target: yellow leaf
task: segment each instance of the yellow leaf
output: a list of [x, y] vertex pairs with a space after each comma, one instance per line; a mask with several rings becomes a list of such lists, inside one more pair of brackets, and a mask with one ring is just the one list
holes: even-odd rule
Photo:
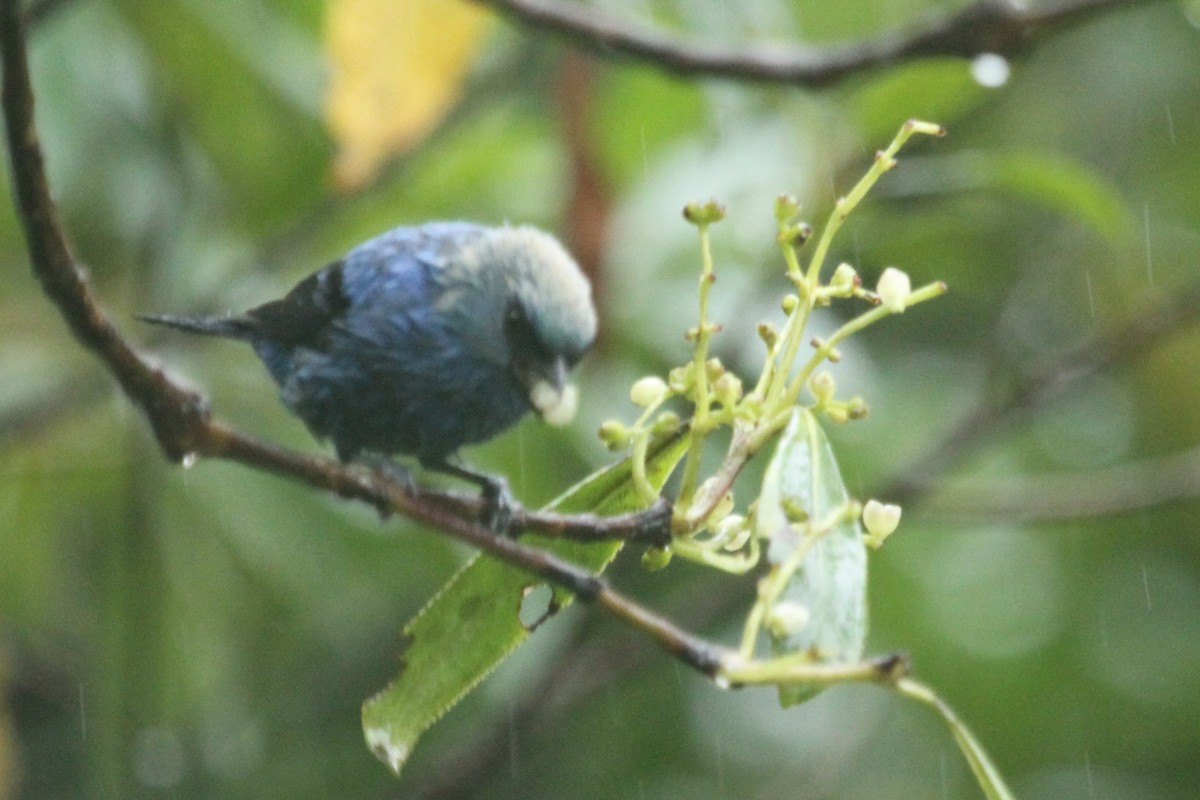
[[325, 101], [325, 121], [338, 147], [333, 176], [339, 186], [348, 190], [365, 183], [388, 157], [412, 147], [433, 129], [457, 101], [464, 77], [491, 15], [485, 9], [463, 0], [328, 0], [324, 41], [333, 72]]

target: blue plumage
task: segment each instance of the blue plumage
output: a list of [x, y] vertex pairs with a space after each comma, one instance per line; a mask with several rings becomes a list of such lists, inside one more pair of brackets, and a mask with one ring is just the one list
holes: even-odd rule
[[308, 277], [283, 298], [235, 316], [191, 318], [154, 315], [142, 319], [198, 333], [247, 340], [279, 386], [281, 399], [319, 437], [331, 440], [343, 461], [364, 453], [413, 455], [427, 467], [445, 468], [447, 458], [464, 445], [481, 442], [505, 430], [532, 408], [553, 424], [567, 421], [574, 410], [574, 388], [567, 383], [567, 373], [593, 341], [597, 325], [588, 282], [560, 244], [550, 235], [530, 227], [486, 227], [457, 221], [395, 228], [353, 249], [343, 258]]

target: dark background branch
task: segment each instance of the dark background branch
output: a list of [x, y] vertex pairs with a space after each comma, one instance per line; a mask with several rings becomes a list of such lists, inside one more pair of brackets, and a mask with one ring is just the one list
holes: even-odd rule
[[844, 45], [778, 48], [765, 46], [732, 48], [670, 34], [622, 21], [595, 8], [556, 0], [476, 0], [531, 28], [551, 32], [598, 55], [628, 57], [681, 75], [790, 84], [815, 88], [829, 85], [859, 72], [920, 57], [939, 56], [972, 57], [981, 53], [1013, 54], [1041, 35], [1069, 24], [1077, 24], [1101, 12], [1136, 5], [1150, 0], [1065, 0], [1053, 4], [1033, 6], [1008, 0], [978, 0], [955, 14], [930, 19], [913, 27]]

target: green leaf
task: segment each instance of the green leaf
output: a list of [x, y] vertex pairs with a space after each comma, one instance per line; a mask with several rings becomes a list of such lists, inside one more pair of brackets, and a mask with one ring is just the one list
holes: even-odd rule
[[[532, 623], [519, 617], [523, 598], [546, 583], [542, 579], [491, 558], [475, 556], [405, 628], [401, 670], [392, 684], [363, 705], [363, 727], [368, 746], [398, 774], [421, 734], [490, 673], [507, 656], [527, 638], [535, 626], [573, 600], [572, 594], [556, 586], [546, 616]], [[642, 505], [632, 483], [628, 458], [585, 479], [549, 505], [549, 509], [565, 513], [590, 511], [606, 516], [639, 509]], [[582, 543], [529, 535], [521, 541], [600, 573], [620, 551], [622, 541]], [[652, 445], [646, 474], [655, 487], [661, 487], [685, 451], [688, 438], [676, 435]]]
[[[775, 567], [786, 564], [801, 547], [807, 549], [794, 573], [789, 577], [775, 603], [795, 604], [807, 611], [807, 622], [788, 633], [767, 626], [771, 656], [804, 655], [814, 663], [833, 664], [857, 663], [862, 657], [866, 631], [866, 551], [861, 527], [857, 518], [847, 520], [843, 513], [830, 530], [819, 531], [820, 524], [844, 511], [851, 502], [828, 439], [814, 416], [807, 409], [796, 409], [766, 470], [756, 518], [759, 536], [768, 540], [767, 559]], [[780, 685], [780, 701], [785, 707], [808, 699], [820, 691], [820, 687], [801, 685]]]

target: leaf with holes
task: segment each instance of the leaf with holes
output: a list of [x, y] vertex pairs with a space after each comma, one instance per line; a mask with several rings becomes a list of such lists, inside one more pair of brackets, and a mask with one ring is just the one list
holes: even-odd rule
[[[532, 629], [572, 601], [572, 594], [557, 586], [550, 596], [541, 579], [491, 558], [477, 556], [455, 575], [405, 628], [400, 673], [388, 687], [363, 705], [363, 727], [368, 746], [398, 774], [421, 735], [528, 637]], [[642, 507], [632, 481], [628, 458], [583, 480], [551, 504], [549, 509], [565, 513], [590, 512], [612, 516]], [[603, 571], [621, 549], [621, 541], [585, 543], [531, 536], [522, 541], [597, 572]], [[675, 436], [653, 444], [646, 474], [656, 488], [661, 487], [686, 450], [687, 437]]]
[[[807, 409], [796, 409], [765, 473], [756, 518], [757, 534], [768, 543], [767, 558], [774, 569], [780, 569], [804, 547], [803, 556], [774, 604], [782, 624], [768, 626], [769, 652], [774, 656], [804, 655], [815, 664], [855, 663], [861, 659], [866, 635], [866, 550], [860, 522], [838, 514], [851, 502], [831, 447], [819, 423]], [[780, 702], [785, 706], [805, 701], [819, 692], [820, 688], [802, 685], [780, 685]], [[822, 522], [837, 519], [831, 527], [821, 531]]]

